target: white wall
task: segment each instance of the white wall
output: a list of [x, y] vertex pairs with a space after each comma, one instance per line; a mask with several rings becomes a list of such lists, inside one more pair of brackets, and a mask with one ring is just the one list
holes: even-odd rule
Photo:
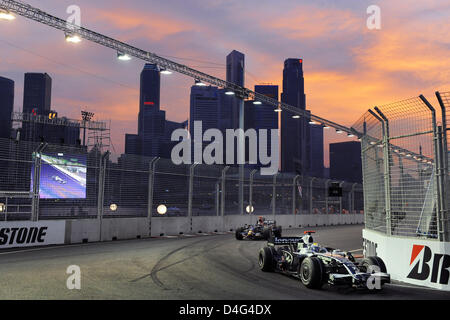
[[[148, 218], [105, 218], [101, 220], [95, 219], [78, 219], [58, 220], [61, 225], [62, 240], [65, 244], [88, 242], [120, 240], [141, 238], [148, 237], [149, 227]], [[223, 218], [220, 216], [214, 216], [200, 217], [196, 216], [191, 219], [187, 217], [153, 217], [151, 227], [151, 236], [156, 237], [163, 235], [176, 235], [192, 233], [198, 233], [232, 231], [243, 225], [256, 223], [257, 215], [230, 215]], [[345, 224], [359, 224], [363, 223], [363, 215], [359, 214], [353, 215], [278, 215], [274, 217], [278, 224], [284, 228], [311, 227], [328, 225]], [[265, 215], [266, 219], [273, 219], [273, 215]], [[42, 221], [42, 223], [47, 223], [50, 221]]]
[[[363, 232], [365, 255], [376, 255], [383, 259], [390, 274], [392, 279], [421, 286], [425, 286], [443, 290], [450, 291], [449, 275], [450, 261], [450, 243], [446, 243], [435, 240], [407, 238], [405, 237], [389, 237], [384, 234], [370, 230], [365, 229]], [[420, 275], [415, 275], [412, 272], [415, 267]]]

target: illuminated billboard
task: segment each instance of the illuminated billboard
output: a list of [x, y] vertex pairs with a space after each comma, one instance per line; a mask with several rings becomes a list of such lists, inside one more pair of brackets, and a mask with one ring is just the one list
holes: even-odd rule
[[39, 194], [41, 199], [82, 199], [86, 198], [86, 174], [87, 170], [86, 165], [86, 155], [57, 153], [54, 154], [46, 153], [39, 154], [33, 153], [33, 163], [31, 173], [31, 190], [33, 190], [34, 176], [34, 163], [37, 156], [41, 156], [41, 164], [40, 179]]

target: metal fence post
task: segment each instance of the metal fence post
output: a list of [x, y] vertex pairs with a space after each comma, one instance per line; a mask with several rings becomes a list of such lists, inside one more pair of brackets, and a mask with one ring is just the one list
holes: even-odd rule
[[444, 157], [444, 172], [446, 176], [446, 180], [448, 177], [448, 153], [447, 128], [446, 109], [440, 93], [436, 91], [436, 95], [440, 105], [441, 106], [442, 124], [443, 136], [442, 134]]
[[188, 197], [188, 216], [190, 223], [190, 229], [191, 233], [193, 231], [192, 224], [192, 211], [193, 193], [193, 189], [194, 177], [195, 169], [198, 164], [199, 163], [195, 163], [190, 166], [189, 186]]
[[147, 213], [148, 223], [149, 237], [151, 237], [152, 220], [153, 208], [153, 204], [154, 182], [154, 178], [156, 169], [156, 165], [160, 158], [158, 157], [154, 157], [149, 163], [149, 168], [148, 189], [148, 204]]
[[292, 214], [296, 215], [296, 194], [297, 190], [296, 189], [298, 180], [300, 177], [300, 175], [296, 175], [293, 180], [292, 193]]
[[216, 215], [217, 217], [220, 216], [220, 184], [218, 181], [216, 184], [216, 192], [215, 203]]
[[[341, 196], [339, 202], [339, 214], [342, 214], [343, 212], [343, 196]], [[339, 187], [343, 189], [343, 184], [346, 182], [342, 181], [339, 185]]]
[[366, 209], [368, 206], [368, 196], [367, 194], [368, 192], [365, 186], [368, 179], [366, 178], [367, 172], [366, 166], [367, 167], [368, 166], [366, 153], [367, 153], [368, 140], [367, 135], [367, 123], [368, 122], [364, 121], [363, 126], [363, 134], [360, 139], [361, 143], [361, 155], [362, 165], [363, 191], [363, 209], [364, 215], [363, 217], [364, 221], [364, 225], [367, 226], [367, 218]]
[[107, 160], [109, 155], [109, 151], [106, 151], [105, 154], [101, 155], [100, 159], [99, 174], [99, 184], [98, 205], [98, 209], [97, 218], [99, 222], [99, 241], [102, 241], [102, 227], [104, 208], [104, 197], [106, 172], [106, 168]]
[[355, 210], [355, 188], [358, 184], [359, 183], [354, 183], [352, 186], [351, 192], [351, 196], [350, 211], [351, 214], [355, 214], [356, 213]]
[[437, 229], [438, 237], [439, 241], [445, 241], [446, 235], [444, 223], [445, 224], [444, 220], [446, 215], [445, 208], [446, 205], [445, 200], [445, 194], [444, 192], [445, 188], [444, 167], [443, 161], [442, 138], [442, 127], [437, 128], [436, 117], [436, 113], [434, 108], [427, 100], [423, 95], [418, 96], [430, 110], [432, 114], [433, 135], [434, 145], [434, 154], [436, 186], [436, 202], [437, 208], [436, 212], [437, 224]]
[[450, 237], [450, 230], [447, 203], [446, 199], [449, 191], [448, 189], [448, 160], [449, 162], [448, 155], [447, 126], [446, 109], [440, 93], [436, 91], [436, 95], [439, 102], [441, 108], [442, 122], [442, 128], [440, 136], [442, 140], [442, 148], [441, 150], [443, 155], [442, 160], [443, 164], [442, 168], [443, 172], [443, 191], [442, 196], [444, 197], [442, 217], [443, 223], [444, 237], [444, 241], [449, 241]]
[[275, 220], [276, 210], [276, 186], [278, 173], [276, 173], [273, 177], [273, 182], [272, 199], [272, 210], [273, 220]]
[[39, 155], [37, 152], [34, 161], [33, 182], [32, 204], [31, 219], [31, 221], [36, 221], [37, 213], [37, 203], [39, 200], [39, 189], [38, 174], [39, 170], [38, 169], [39, 163], [38, 159]]
[[225, 205], [226, 181], [226, 173], [230, 168], [231, 167], [227, 166], [222, 170], [221, 181], [221, 207], [222, 225], [222, 230], [225, 231], [225, 209]]
[[309, 212], [311, 216], [313, 213], [313, 184], [314, 180], [318, 179], [314, 177], [312, 179], [311, 177], [310, 184], [309, 197], [310, 197], [309, 201], [310, 205]]
[[6, 197], [5, 200], [5, 210], [4, 215], [5, 213], [4, 219], [5, 223], [7, 221], [8, 207], [8, 197]]
[[438, 167], [439, 183], [440, 185], [438, 189], [439, 191], [439, 203], [440, 201], [439, 210], [439, 217], [441, 228], [442, 236], [440, 240], [444, 242], [448, 241], [448, 232], [449, 234], [447, 216], [446, 186], [446, 175], [449, 174], [445, 172], [445, 165], [442, 163], [445, 161], [445, 157], [443, 154], [443, 129], [440, 125], [437, 129], [437, 135], [438, 141], [437, 141], [439, 160], [439, 169]]
[[387, 118], [381, 111], [378, 107], [374, 107], [375, 111], [380, 115], [383, 120], [382, 122], [383, 126], [383, 152], [384, 174], [384, 183], [385, 195], [386, 217], [386, 223], [387, 235], [390, 236], [392, 235], [392, 229], [391, 206], [391, 190], [390, 157], [390, 145], [389, 122]]
[[258, 170], [252, 170], [250, 174], [249, 183], [249, 206], [247, 211], [250, 217], [250, 221], [251, 221], [251, 217], [253, 212], [254, 212], [253, 201], [253, 188], [254, 176]]
[[332, 179], [327, 179], [325, 182], [325, 213], [328, 214], [329, 214], [328, 195], [328, 187], [329, 183], [331, 180]]
[[31, 219], [33, 221], [39, 221], [39, 212], [40, 190], [40, 180], [42, 161], [42, 151], [46, 148], [48, 144], [40, 143], [38, 147], [34, 153], [35, 155], [34, 163], [33, 180], [33, 191]]

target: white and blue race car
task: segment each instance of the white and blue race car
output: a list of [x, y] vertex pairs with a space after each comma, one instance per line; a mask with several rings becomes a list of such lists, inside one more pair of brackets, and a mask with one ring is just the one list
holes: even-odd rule
[[383, 285], [390, 282], [390, 276], [387, 272], [386, 267], [381, 258], [374, 256], [365, 258], [358, 262], [351, 253], [327, 247], [322, 247], [313, 241], [312, 234], [315, 231], [306, 231], [304, 237], [276, 237], [269, 240], [267, 245], [260, 250], [258, 262], [261, 270], [267, 272], [272, 272], [276, 271], [285, 274], [298, 278], [308, 288], [317, 289], [321, 288], [324, 284], [337, 285], [344, 285], [356, 288], [366, 288], [370, 289], [381, 290]]

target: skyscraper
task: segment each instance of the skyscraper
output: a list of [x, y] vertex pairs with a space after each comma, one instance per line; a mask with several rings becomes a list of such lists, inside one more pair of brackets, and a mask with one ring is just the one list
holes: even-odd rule
[[[245, 55], [237, 50], [233, 50], [226, 58], [226, 81], [243, 87], [245, 83]], [[245, 126], [245, 123], [240, 123], [240, 119], [245, 121], [244, 109], [243, 111], [242, 118], [240, 118], [240, 109], [242, 101], [239, 96], [232, 96], [230, 103], [230, 109], [225, 109], [225, 103], [222, 107], [224, 112], [228, 113], [229, 123], [227, 123], [228, 127], [225, 129], [237, 129]], [[234, 164], [237, 164], [238, 161], [237, 156], [237, 144], [235, 144], [234, 155]]]
[[0, 138], [9, 138], [11, 134], [12, 123], [11, 119], [11, 115], [13, 111], [14, 105], [14, 81], [0, 76]]
[[125, 134], [125, 154], [130, 155], [139, 155], [143, 154], [141, 149], [142, 145], [140, 138], [138, 134]]
[[226, 61], [227, 68], [226, 81], [230, 82], [240, 86], [244, 86], [245, 63], [245, 55], [238, 51], [234, 50], [227, 56]]
[[160, 153], [160, 157], [167, 159], [170, 159], [172, 150], [178, 142], [176, 141], [172, 141], [171, 138], [173, 132], [178, 129], [186, 129], [188, 126], [188, 121], [181, 122], [181, 123], [173, 121], [167, 120], [165, 120], [165, 129], [162, 141], [161, 142]]
[[330, 144], [330, 178], [333, 179], [345, 181], [362, 183], [362, 171], [361, 148], [361, 143], [357, 141], [349, 141], [351, 142], [334, 143]]
[[166, 112], [160, 108], [160, 68], [155, 64], [145, 64], [140, 76], [140, 99], [138, 121], [138, 134], [125, 134], [125, 154], [152, 157], [170, 158], [171, 148], [174, 144], [170, 140], [172, 132], [179, 128], [184, 128], [186, 123], [179, 123], [166, 120]]
[[[251, 129], [255, 129], [257, 132], [258, 140], [259, 142], [259, 130], [262, 129], [269, 130], [274, 129], [278, 129], [278, 113], [274, 112], [274, 106], [265, 104], [257, 105], [253, 104], [253, 101], [246, 101], [245, 106], [245, 130]], [[259, 93], [271, 98], [278, 100], [279, 92], [278, 93], [279, 88], [275, 85], [255, 85], [255, 92]], [[267, 151], [268, 155], [272, 155], [271, 142], [271, 136], [269, 131], [267, 137]], [[258, 164], [253, 167], [262, 167], [258, 160]], [[279, 152], [279, 150], [273, 150], [273, 152]], [[259, 143], [257, 148], [259, 154]]]
[[[24, 80], [23, 112], [22, 113], [46, 116], [51, 112], [51, 103], [52, 81], [51, 77], [46, 73], [25, 73]], [[29, 122], [31, 123], [24, 122], [22, 125], [21, 139], [28, 141], [39, 141], [44, 138], [45, 125], [44, 124]]]
[[203, 134], [207, 130], [213, 128], [220, 129], [219, 121], [220, 121], [221, 102], [219, 88], [212, 86], [202, 87], [193, 85], [191, 88], [190, 103], [190, 121], [189, 125], [191, 136], [194, 136], [194, 121], [202, 121]]
[[[221, 101], [221, 97], [220, 90], [216, 87], [213, 86], [201, 87], [195, 85], [191, 87], [190, 106], [190, 111], [189, 130], [191, 135], [191, 139], [194, 139], [194, 122], [198, 121], [202, 121], [202, 136], [207, 129], [220, 129]], [[192, 160], [194, 160], [194, 154], [192, 151]], [[209, 143], [202, 143], [203, 147]]]
[[154, 157], [159, 156], [160, 150], [160, 144], [164, 134], [165, 120], [165, 111], [160, 111], [160, 70], [156, 64], [146, 64], [143, 69], [140, 76], [140, 102], [138, 126], [138, 134], [140, 139], [141, 149], [141, 154], [145, 156]]
[[281, 115], [281, 160], [283, 172], [292, 172], [303, 175], [318, 177], [323, 177], [323, 129], [321, 125], [310, 125], [310, 111], [306, 109], [306, 96], [304, 90], [303, 59], [287, 59], [284, 64], [282, 101], [301, 110], [306, 111], [307, 116], [293, 118], [294, 114], [290, 112], [283, 111]]
[[[233, 83], [240, 86], [244, 86], [245, 70], [245, 56], [243, 53], [233, 50], [226, 58], [226, 64], [227, 68], [226, 73], [226, 78], [227, 82]], [[231, 127], [227, 129], [235, 129], [239, 128], [239, 117], [240, 99], [237, 97], [232, 97], [231, 110], [227, 110], [231, 117]]]
[[310, 141], [311, 150], [310, 165], [311, 163], [310, 170], [310, 176], [315, 177], [322, 178], [324, 175], [324, 134], [322, 125], [310, 125], [310, 135], [311, 143]]
[[52, 78], [46, 73], [26, 73], [24, 81], [24, 90], [23, 109], [23, 113], [30, 113], [34, 112], [40, 115], [46, 115], [50, 112], [51, 104]]
[[[293, 118], [293, 113], [284, 110], [281, 114], [281, 168], [283, 172], [296, 172], [297, 174], [306, 175], [310, 169], [309, 157], [307, 151], [310, 150], [310, 140], [309, 119], [303, 117], [296, 119]], [[303, 59], [287, 59], [284, 64], [283, 79], [283, 90], [281, 98], [283, 102], [302, 110], [306, 110], [306, 97], [304, 92]]]

